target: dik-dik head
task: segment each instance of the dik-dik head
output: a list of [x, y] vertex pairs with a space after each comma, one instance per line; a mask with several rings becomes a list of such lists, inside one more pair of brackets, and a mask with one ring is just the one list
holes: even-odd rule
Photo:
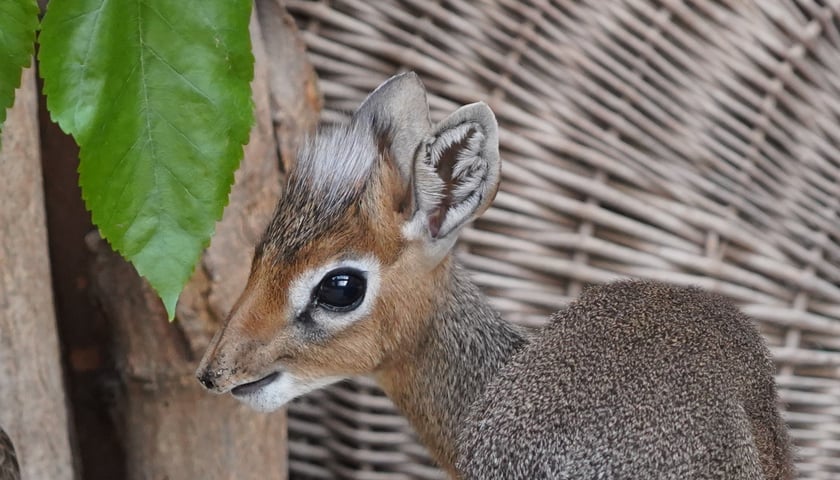
[[355, 374], [372, 373], [406, 356], [438, 302], [448, 266], [449, 253], [461, 228], [488, 207], [497, 190], [500, 172], [497, 125], [491, 110], [482, 102], [461, 107], [437, 125], [432, 127], [424, 88], [415, 73], [394, 76], [369, 95], [347, 125], [320, 132], [300, 154], [288, 179], [274, 216], [254, 254], [250, 277], [242, 294], [207, 351], [196, 374], [204, 386], [218, 393], [228, 392], [258, 410], [272, 410], [305, 393]]

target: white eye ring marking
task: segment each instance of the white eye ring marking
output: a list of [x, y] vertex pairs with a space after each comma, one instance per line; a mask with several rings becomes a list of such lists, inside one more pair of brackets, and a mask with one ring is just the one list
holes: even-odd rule
[[347, 312], [328, 312], [321, 309], [312, 312], [313, 319], [323, 328], [330, 332], [337, 332], [369, 314], [371, 311], [378, 292], [380, 277], [380, 264], [372, 255], [359, 258], [340, 259], [305, 272], [292, 282], [289, 288], [289, 304], [295, 319], [312, 304], [312, 293], [318, 286], [326, 274], [336, 269], [345, 268], [357, 270], [366, 278], [366, 292], [361, 304], [356, 308]]

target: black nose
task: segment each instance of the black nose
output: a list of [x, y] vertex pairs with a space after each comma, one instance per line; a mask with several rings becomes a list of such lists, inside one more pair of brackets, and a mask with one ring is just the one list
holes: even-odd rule
[[216, 386], [215, 383], [215, 377], [211, 371], [207, 370], [197, 376], [200, 383], [207, 389], [212, 389]]

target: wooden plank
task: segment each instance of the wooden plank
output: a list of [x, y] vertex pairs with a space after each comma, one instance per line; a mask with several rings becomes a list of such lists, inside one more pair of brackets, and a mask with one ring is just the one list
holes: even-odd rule
[[115, 392], [115, 416], [125, 448], [126, 479], [158, 478], [247, 479], [286, 479], [286, 424], [284, 411], [266, 415], [252, 411], [229, 396], [218, 397], [207, 393], [196, 380], [194, 374], [199, 359], [244, 285], [248, 275], [253, 248], [270, 218], [279, 195], [280, 172], [269, 101], [267, 62], [257, 21], [251, 18], [252, 38], [256, 62], [253, 86], [257, 118], [223, 218], [217, 226], [216, 234], [180, 299], [174, 323], [168, 322], [161, 303], [147, 283], [138, 277], [134, 269], [94, 236], [88, 241], [95, 255], [92, 267], [92, 288], [113, 328], [112, 349], [120, 381]]
[[53, 303], [44, 207], [39, 143], [37, 89], [33, 69], [24, 71], [21, 88], [17, 92], [15, 106], [8, 112], [0, 154], [0, 422], [16, 446], [23, 478], [69, 480], [75, 476], [68, 432], [68, 421]]

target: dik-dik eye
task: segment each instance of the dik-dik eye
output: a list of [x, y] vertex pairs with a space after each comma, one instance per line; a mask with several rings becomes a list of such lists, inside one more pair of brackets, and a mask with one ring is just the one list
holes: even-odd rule
[[367, 284], [366, 279], [363, 273], [354, 269], [343, 268], [328, 272], [315, 289], [313, 297], [316, 305], [335, 312], [346, 312], [357, 308], [364, 300]]

